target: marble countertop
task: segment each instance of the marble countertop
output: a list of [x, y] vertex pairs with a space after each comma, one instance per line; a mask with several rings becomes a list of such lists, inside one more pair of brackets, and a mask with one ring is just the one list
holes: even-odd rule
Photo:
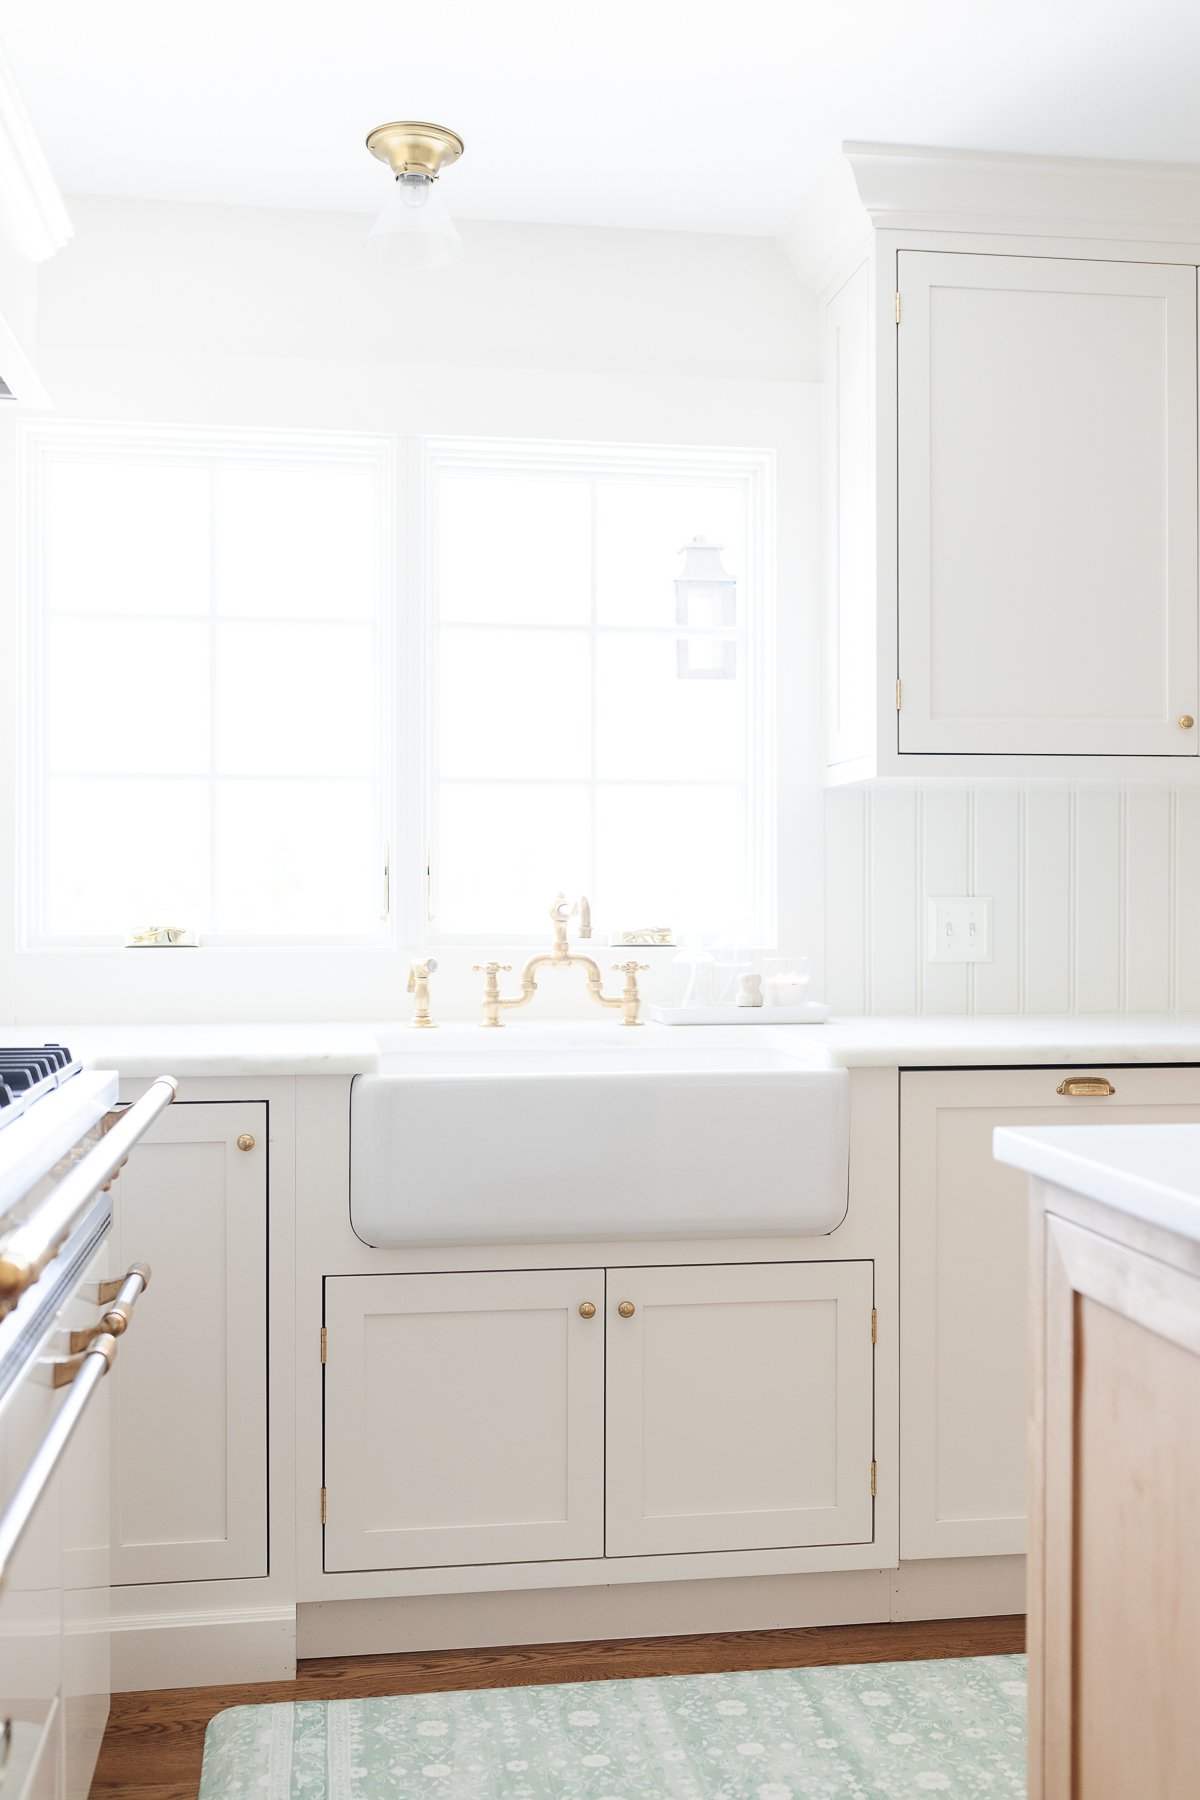
[[811, 1051], [806, 1043], [800, 1054], [822, 1066], [882, 1066], [915, 1067], [1200, 1062], [1200, 1014], [1133, 1014], [1059, 1015], [1015, 1014], [966, 1016], [934, 1015], [834, 1018], [821, 1027], [791, 1027], [787, 1035], [813, 1040]]
[[[636, 1034], [625, 1034], [608, 1019], [571, 1021], [583, 1040], [612, 1035], [644, 1047], [667, 1032], [679, 1043], [747, 1042], [785, 1049], [811, 1068], [1063, 1065], [1182, 1062], [1200, 1064], [1200, 1014], [1100, 1015], [905, 1016], [832, 1019], [816, 1026], [772, 1026], [765, 1015], [762, 1023], [743, 1027], [668, 1027], [651, 1023]], [[399, 1022], [24, 1025], [0, 1027], [0, 1046], [62, 1040], [91, 1067], [115, 1067], [130, 1078], [168, 1071], [181, 1077], [371, 1073], [390, 1047], [419, 1054], [430, 1041]], [[476, 1048], [489, 1041], [472, 1022], [446, 1024], [439, 1042], [460, 1037]], [[504, 1041], [548, 1028], [538, 1020], [509, 1021]], [[548, 1025], [561, 1031], [563, 1020]]]
[[993, 1143], [997, 1159], [1070, 1191], [1108, 1205], [1128, 1215], [1200, 1242], [1200, 1124], [1182, 1124], [1007, 1128], [996, 1130]]
[[380, 1064], [377, 1026], [329, 1022], [306, 1024], [103, 1024], [0, 1027], [0, 1046], [58, 1041], [66, 1044], [88, 1067], [115, 1068], [126, 1077], [139, 1077], [167, 1073], [180, 1077], [353, 1074], [373, 1072]]

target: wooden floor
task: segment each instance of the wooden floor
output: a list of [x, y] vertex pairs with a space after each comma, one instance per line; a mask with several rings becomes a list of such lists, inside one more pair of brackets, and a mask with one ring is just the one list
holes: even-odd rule
[[1006, 1653], [1024, 1649], [1024, 1618], [997, 1618], [803, 1629], [314, 1660], [301, 1663], [294, 1683], [171, 1690], [115, 1695], [91, 1796], [100, 1800], [197, 1800], [205, 1725], [219, 1711], [233, 1705], [306, 1699], [350, 1698], [605, 1679]]

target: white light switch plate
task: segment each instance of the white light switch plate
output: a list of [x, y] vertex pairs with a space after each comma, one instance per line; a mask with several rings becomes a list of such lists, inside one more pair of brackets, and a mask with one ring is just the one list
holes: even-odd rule
[[991, 935], [992, 901], [990, 897], [975, 896], [971, 897], [936, 897], [928, 899], [928, 961], [944, 963], [984, 962], [992, 960]]

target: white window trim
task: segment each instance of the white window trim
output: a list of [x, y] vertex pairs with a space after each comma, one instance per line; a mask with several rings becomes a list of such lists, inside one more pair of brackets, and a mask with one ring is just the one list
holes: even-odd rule
[[739, 855], [751, 902], [754, 947], [771, 950], [779, 940], [776, 667], [777, 634], [776, 585], [775, 454], [774, 450], [554, 440], [435, 436], [421, 439], [419, 563], [414, 586], [420, 597], [416, 667], [421, 671], [421, 844], [427, 848], [429, 874], [413, 919], [422, 921], [419, 936], [423, 948], [470, 949], [492, 947], [499, 938], [518, 949], [543, 943], [547, 934], [541, 896], [532, 896], [529, 933], [453, 934], [438, 930], [436, 915], [437, 645], [437, 473], [446, 469], [558, 474], [563, 473], [731, 478], [746, 485], [747, 565], [739, 584], [751, 597], [745, 636], [747, 700], [743, 746], [749, 803]]
[[[379, 739], [375, 831], [380, 850], [381, 917], [377, 931], [352, 935], [261, 936], [203, 933], [204, 950], [366, 950], [395, 948], [398, 924], [396, 903], [384, 912], [384, 858], [389, 852], [394, 867], [397, 850], [396, 640], [403, 597], [397, 604], [396, 552], [397, 440], [389, 434], [127, 424], [56, 419], [24, 421], [21, 429], [19, 587], [17, 654], [24, 678], [18, 686], [17, 837], [19, 880], [16, 898], [16, 943], [20, 953], [110, 952], [117, 948], [112, 936], [69, 936], [44, 932], [37, 907], [44, 890], [45, 696], [44, 511], [45, 471], [48, 461], [74, 453], [186, 460], [211, 458], [305, 462], [338, 460], [365, 462], [377, 469], [381, 498], [377, 547], [376, 692]], [[113, 820], [113, 831], [152, 829], [153, 819]]]

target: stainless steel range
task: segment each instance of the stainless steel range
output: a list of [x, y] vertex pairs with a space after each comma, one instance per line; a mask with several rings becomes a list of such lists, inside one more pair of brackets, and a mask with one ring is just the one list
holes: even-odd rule
[[[0, 1048], [0, 1792], [5, 1800], [86, 1795], [107, 1709], [107, 1508], [108, 1452], [106, 1410], [97, 1396], [151, 1273], [143, 1264], [109, 1271], [106, 1251], [119, 1172], [137, 1141], [175, 1096], [175, 1082], [164, 1075], [132, 1106], [120, 1108], [116, 1073], [86, 1070], [64, 1045]], [[80, 1494], [94, 1496], [91, 1511], [79, 1505]]]

